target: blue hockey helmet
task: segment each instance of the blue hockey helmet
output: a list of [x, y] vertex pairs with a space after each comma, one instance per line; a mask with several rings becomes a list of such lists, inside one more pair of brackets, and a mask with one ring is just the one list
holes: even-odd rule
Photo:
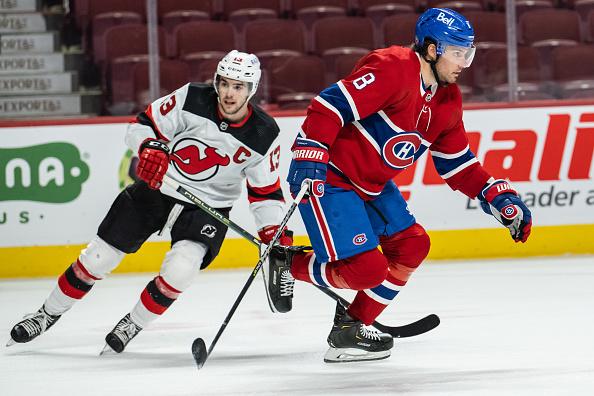
[[419, 49], [423, 47], [426, 39], [430, 39], [436, 44], [438, 56], [445, 54], [447, 46], [469, 49], [465, 57], [465, 67], [469, 66], [474, 55], [474, 30], [468, 20], [462, 15], [450, 9], [444, 8], [431, 8], [421, 14], [417, 21], [415, 31], [415, 47]]

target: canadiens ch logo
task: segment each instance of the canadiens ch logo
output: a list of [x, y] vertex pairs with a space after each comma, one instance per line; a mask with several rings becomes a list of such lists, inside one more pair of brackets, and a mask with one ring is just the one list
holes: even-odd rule
[[511, 204], [510, 204], [501, 209], [501, 213], [504, 218], [508, 220], [512, 220], [519, 214], [518, 210], [515, 205]]
[[353, 239], [353, 244], [358, 245], [358, 246], [361, 245], [365, 244], [367, 242], [367, 238], [365, 233], [363, 233], [356, 235]]
[[185, 138], [177, 142], [172, 149], [171, 161], [178, 172], [189, 180], [196, 181], [204, 181], [209, 179], [216, 175], [220, 166], [228, 166], [231, 158], [227, 155], [221, 155], [217, 148], [209, 146], [200, 140], [193, 138]]
[[213, 225], [209, 224], [205, 224], [202, 229], [201, 232], [201, 234], [207, 236], [208, 238], [212, 238], [214, 237], [216, 233], [216, 229]]
[[407, 132], [405, 133], [401, 133], [392, 137], [386, 141], [382, 148], [382, 155], [385, 162], [391, 167], [395, 169], [403, 169], [413, 164], [415, 158], [415, 154], [421, 147], [422, 141], [419, 135], [414, 132]]

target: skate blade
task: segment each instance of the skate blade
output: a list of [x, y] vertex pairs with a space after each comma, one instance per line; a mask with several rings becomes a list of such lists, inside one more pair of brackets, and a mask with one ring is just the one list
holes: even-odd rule
[[331, 348], [326, 353], [324, 357], [324, 363], [342, 363], [366, 361], [382, 360], [391, 356], [391, 350], [375, 352], [370, 352], [354, 348]]
[[99, 356], [109, 355], [113, 355], [118, 354], [106, 343], [104, 347], [99, 354]]
[[9, 347], [17, 343], [15, 342], [17, 341], [15, 341], [11, 338], [7, 341], [6, 346], [7, 347]]

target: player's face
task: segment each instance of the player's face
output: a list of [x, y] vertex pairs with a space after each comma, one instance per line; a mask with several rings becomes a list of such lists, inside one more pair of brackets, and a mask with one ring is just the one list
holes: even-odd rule
[[456, 83], [461, 73], [464, 68], [456, 63], [452, 62], [446, 58], [440, 57], [436, 65], [437, 70], [440, 80], [449, 84]]
[[238, 121], [244, 118], [248, 111], [248, 104], [249, 90], [248, 83], [223, 77], [220, 77], [217, 87], [219, 98], [219, 109], [224, 116], [231, 121]]
[[454, 46], [447, 46], [444, 52], [437, 62], [437, 70], [441, 80], [450, 84], [456, 82], [463, 69], [470, 66], [474, 57], [475, 49], [474, 47], [466, 48]]

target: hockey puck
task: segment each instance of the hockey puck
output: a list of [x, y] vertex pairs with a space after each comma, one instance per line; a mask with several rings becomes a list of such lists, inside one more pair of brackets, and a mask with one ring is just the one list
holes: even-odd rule
[[201, 369], [205, 362], [208, 355], [206, 346], [204, 341], [201, 337], [194, 340], [192, 347], [192, 354], [198, 369]]

